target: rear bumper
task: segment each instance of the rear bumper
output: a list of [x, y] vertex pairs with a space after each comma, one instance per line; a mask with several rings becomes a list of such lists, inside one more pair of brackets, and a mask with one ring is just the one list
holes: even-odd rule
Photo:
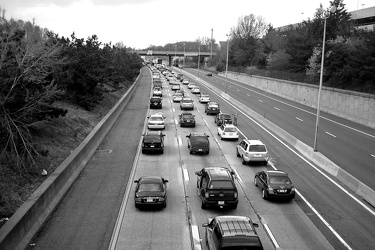
[[205, 205], [215, 207], [220, 207], [233, 206], [238, 204], [238, 198], [237, 200], [229, 201], [223, 201], [223, 203], [220, 202], [222, 201], [212, 201], [204, 199], [203, 201]]

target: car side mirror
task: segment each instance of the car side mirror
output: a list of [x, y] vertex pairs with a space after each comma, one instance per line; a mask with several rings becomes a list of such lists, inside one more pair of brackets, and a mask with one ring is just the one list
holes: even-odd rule
[[165, 183], [170, 182], [167, 180], [163, 179], [164, 184]]
[[139, 181], [140, 180], [135, 180], [134, 183], [138, 183]]
[[204, 223], [203, 222], [202, 227], [208, 227], [209, 224], [208, 223]]
[[188, 135], [185, 137], [190, 138], [190, 135]]
[[257, 223], [253, 223], [254, 228], [255, 227], [259, 227], [259, 224]]

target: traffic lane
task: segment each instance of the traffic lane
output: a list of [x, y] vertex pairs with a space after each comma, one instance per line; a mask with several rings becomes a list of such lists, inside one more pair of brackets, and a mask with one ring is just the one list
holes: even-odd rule
[[88, 162], [77, 179], [44, 226], [32, 241], [35, 245], [32, 249], [91, 249], [108, 248], [112, 232], [125, 190], [133, 163], [145, 119], [149, 97], [151, 76], [147, 68], [142, 68], [138, 84], [132, 98], [95, 153]]
[[[345, 239], [350, 239], [351, 242], [355, 242], [354, 246], [358, 245], [363, 245], [362, 240], [355, 240], [363, 237], [363, 241], [374, 243], [372, 239], [368, 239], [372, 231], [367, 229], [375, 226], [374, 216], [372, 215], [340, 189], [329, 181], [318, 172], [299, 157], [292, 153], [285, 146], [274, 140], [274, 138], [269, 136], [261, 136], [261, 131], [257, 132], [258, 128], [250, 123], [240, 123], [240, 129], [250, 138], [260, 138], [267, 146], [270, 153], [271, 163], [278, 169], [284, 170], [288, 173], [296, 188], [306, 196], [307, 200], [314, 205], [317, 210], [331, 223], [335, 230], [339, 232], [339, 235], [345, 235]], [[318, 220], [314, 221], [317, 226], [331, 242], [335, 242], [335, 247], [342, 247], [342, 243], [338, 242], [335, 236]], [[340, 218], [348, 218], [344, 220], [334, 218], [340, 213]], [[311, 218], [311, 210], [305, 213]], [[352, 232], [353, 228], [356, 228], [356, 232]], [[261, 196], [260, 190], [257, 195]], [[234, 158], [234, 151], [230, 150], [232, 152]], [[364, 213], [368, 215], [363, 217]], [[249, 175], [253, 178], [254, 175]], [[317, 216], [312, 216], [313, 219]], [[240, 122], [246, 122], [241, 120]]]
[[[261, 193], [258, 188], [254, 186], [253, 181], [256, 172], [266, 170], [271, 168], [260, 164], [256, 164], [242, 165], [240, 160], [236, 155], [236, 142], [226, 140], [220, 142], [222, 153], [231, 167], [238, 173], [239, 179], [239, 185], [244, 193], [243, 199], [255, 209], [257, 216], [260, 217], [263, 224], [267, 224], [282, 249], [333, 249], [332, 247], [322, 234], [299, 207], [295, 202], [277, 202], [275, 203], [263, 200], [261, 197]], [[252, 137], [252, 133], [248, 132], [246, 134]], [[210, 126], [217, 126], [213, 123], [209, 123]], [[249, 127], [243, 122], [244, 127]], [[318, 245], [314, 242], [319, 242]], [[215, 136], [219, 139], [217, 135]]]
[[[172, 111], [172, 105], [168, 97], [168, 91], [163, 92], [163, 107], [161, 111], [165, 117], [166, 127], [163, 131], [165, 135], [165, 143], [164, 154], [141, 154], [138, 161], [134, 179], [148, 175], [161, 176], [169, 181], [167, 184], [167, 207], [163, 209], [150, 209], [144, 210], [135, 208], [134, 203], [134, 191], [135, 185], [132, 186], [127, 204], [116, 247], [117, 249], [121, 249], [125, 246], [130, 249], [145, 249], [149, 248], [156, 249], [191, 249], [190, 234], [190, 230], [187, 222], [185, 196], [183, 185], [183, 178], [179, 155], [179, 146], [175, 132], [175, 128], [174, 115]], [[150, 113], [155, 112], [150, 109]]]
[[[375, 183], [371, 180], [375, 173], [375, 169], [371, 167], [375, 164], [375, 141], [373, 135], [375, 130], [322, 112], [321, 116], [330, 118], [327, 119], [321, 118], [320, 122], [318, 138], [318, 145], [319, 151], [325, 155], [342, 168], [360, 180], [371, 188], [375, 190]], [[316, 116], [313, 109], [305, 106], [303, 110], [300, 108], [296, 108], [292, 105], [281, 102], [274, 97], [270, 97], [266, 101], [264, 93], [255, 92], [248, 87], [243, 85], [244, 91], [237, 91], [229, 89], [231, 95], [237, 96], [238, 100], [244, 104], [249, 103], [248, 106], [260, 114], [264, 115], [272, 122], [276, 124], [308, 145], [313, 147], [315, 131]], [[329, 121], [332, 119], [338, 120], [342, 125]], [[346, 127], [351, 126], [358, 129], [364, 133]], [[245, 92], [245, 90], [251, 90], [250, 94]], [[258, 103], [253, 100], [260, 100]]]

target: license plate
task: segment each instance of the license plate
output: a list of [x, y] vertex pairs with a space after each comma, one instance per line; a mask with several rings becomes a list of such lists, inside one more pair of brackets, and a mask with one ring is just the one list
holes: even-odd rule
[[258, 155], [253, 155], [256, 157], [261, 157], [261, 155], [257, 154]]
[[288, 191], [286, 190], [278, 190], [279, 193], [286, 193]]
[[153, 202], [153, 198], [147, 198], [147, 202]]
[[223, 201], [218, 201], [218, 205], [224, 205], [226, 203]]
[[199, 149], [199, 151], [202, 151], [202, 149]]
[[153, 146], [155, 145], [150, 145], [151, 148], [155, 147]]

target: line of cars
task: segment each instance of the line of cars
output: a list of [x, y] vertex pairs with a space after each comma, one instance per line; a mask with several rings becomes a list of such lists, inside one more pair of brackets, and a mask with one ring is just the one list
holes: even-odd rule
[[[245, 216], [216, 216], [218, 217], [208, 219], [208, 223], [202, 225], [205, 229], [206, 239], [206, 243], [210, 249], [238, 249], [263, 249], [262, 245], [256, 232], [254, 227], [259, 226]], [[209, 207], [227, 207], [232, 209], [236, 209], [238, 204], [238, 193], [235, 181], [235, 174], [230, 168], [222, 167], [206, 167], [195, 173], [197, 176], [197, 186], [198, 194], [201, 200], [201, 208], [206, 209]], [[295, 190], [290, 179], [286, 173], [280, 170], [274, 170], [272, 171], [262, 171], [257, 173], [254, 178], [254, 185], [260, 189], [264, 199], [277, 198], [282, 198], [293, 199], [295, 196]], [[202, 94], [198, 87], [200, 96], [199, 101], [205, 104], [205, 111], [206, 115], [215, 114], [214, 120], [218, 127], [218, 134], [221, 139], [239, 139], [237, 128], [233, 123], [232, 117], [220, 111], [220, 106], [216, 103], [211, 101], [207, 95]], [[148, 192], [140, 191], [139, 185], [144, 181], [140, 179], [135, 182], [137, 182], [135, 201], [137, 208], [141, 205], [157, 205], [162, 207], [166, 207], [166, 183], [169, 182], [161, 177], [148, 177], [147, 182], [152, 181], [157, 182], [158, 190], [150, 189]], [[251, 140], [243, 139], [236, 147], [236, 153], [241, 159], [243, 164], [254, 162], [262, 162], [267, 164], [269, 159], [267, 148], [260, 140]], [[197, 132], [191, 132], [187, 137], [187, 142], [190, 154], [197, 153], [209, 153], [210, 147], [208, 134]], [[147, 147], [152, 151], [159, 147], [162, 154], [164, 151], [164, 134], [160, 130], [146, 132], [143, 138], [144, 143], [147, 134], [158, 138], [149, 145], [155, 145]], [[195, 116], [190, 112], [183, 112], [179, 117], [181, 127], [186, 126], [196, 127]], [[179, 88], [175, 93], [181, 93], [182, 97], [179, 101], [181, 110], [186, 109], [190, 109], [194, 110], [194, 105], [193, 100], [189, 97]], [[159, 124], [148, 124], [149, 129], [163, 129], [166, 127]], [[164, 118], [160, 112], [149, 117], [149, 122], [155, 116]], [[184, 106], [183, 99], [189, 100], [190, 106]], [[183, 85], [194, 85], [183, 80]], [[193, 86], [189, 89], [193, 90], [197, 86]], [[170, 83], [176, 79], [171, 78]]]

